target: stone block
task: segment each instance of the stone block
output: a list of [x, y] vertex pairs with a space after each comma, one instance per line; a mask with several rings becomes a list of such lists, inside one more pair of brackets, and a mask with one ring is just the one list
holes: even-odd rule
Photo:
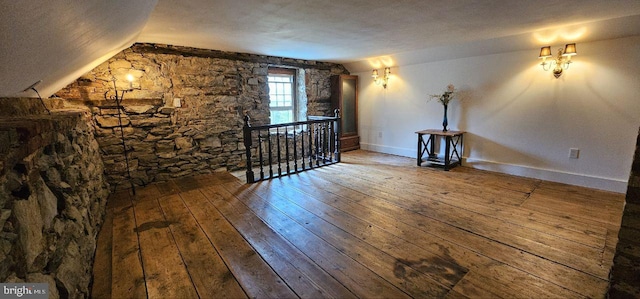
[[39, 176], [36, 186], [36, 194], [37, 198], [44, 229], [48, 230], [52, 228], [53, 220], [57, 216], [58, 212], [57, 202], [57, 198], [45, 183], [43, 179]]
[[179, 137], [182, 137], [182, 134], [178, 133], [172, 133], [162, 138], [165, 140], [173, 140]]
[[[105, 146], [101, 147], [101, 152], [107, 155], [114, 155], [123, 154], [124, 152], [122, 145], [114, 144], [116, 145]], [[131, 148], [129, 147], [131, 146], [127, 145], [127, 149]]]
[[123, 69], [130, 70], [132, 67], [131, 62], [128, 61], [123, 59], [118, 59], [110, 62], [109, 65], [110, 69]]
[[135, 155], [138, 160], [140, 165], [146, 165], [154, 163], [156, 163], [160, 160], [159, 159], [155, 153], [150, 153], [152, 154]]
[[195, 168], [199, 165], [192, 163], [190, 164], [185, 164], [180, 166], [179, 168], [182, 170], [190, 170]]
[[1, 210], [0, 211], [0, 231], [2, 231], [6, 222], [9, 218], [11, 215], [11, 210], [9, 209], [3, 209]]
[[124, 114], [124, 112], [119, 109], [115, 108], [97, 108], [95, 109], [99, 109], [99, 115], [117, 116], [119, 114]]
[[628, 181], [628, 186], [631, 187], [636, 188], [640, 188], [640, 175], [635, 173], [633, 173], [630, 177]]
[[163, 139], [162, 135], [147, 134], [143, 141], [148, 144], [152, 144], [156, 141], [161, 140]]
[[170, 115], [163, 114], [159, 113], [155, 113], [157, 114], [153, 114], [153, 117], [162, 118], [170, 118]]
[[124, 106], [124, 108], [127, 113], [140, 114], [152, 114], [156, 112], [156, 107], [152, 105], [130, 105], [132, 106], [126, 105], [128, 106]]
[[27, 200], [20, 200], [14, 201], [12, 213], [16, 220], [16, 225], [18, 236], [18, 245], [22, 254], [23, 262], [21, 265], [23, 268], [18, 271], [23, 273], [34, 272], [39, 272], [43, 269], [38, 269], [38, 265], [34, 264], [37, 257], [44, 251], [42, 231], [44, 227], [37, 200], [33, 197]]
[[188, 152], [192, 150], [194, 146], [193, 144], [193, 140], [191, 138], [185, 137], [179, 137], [175, 139], [175, 148], [179, 150], [178, 151], [179, 154], [183, 154]]
[[170, 123], [171, 123], [169, 118], [164, 118], [150, 117], [148, 118], [143, 118], [131, 119], [131, 124], [135, 127], [154, 127], [170, 125]]
[[129, 126], [130, 122], [129, 118], [126, 116], [122, 116], [120, 120], [118, 117], [98, 116], [96, 116], [95, 118], [98, 125], [102, 128], [110, 128], [119, 127], [121, 123], [123, 127], [124, 126]]
[[219, 137], [215, 136], [212, 136], [205, 139], [201, 142], [201, 148], [220, 148], [222, 145], [222, 143]]
[[163, 137], [173, 132], [173, 129], [169, 126], [163, 126], [159, 127], [152, 127], [149, 133], [154, 135]]
[[121, 137], [120, 136], [115, 134], [113, 134], [100, 138], [97, 139], [97, 140], [100, 147], [104, 147], [114, 145], [121, 145], [122, 141]]
[[173, 152], [175, 148], [175, 144], [173, 141], [169, 140], [161, 140], [156, 143], [156, 152], [159, 153]]
[[252, 73], [255, 75], [263, 76], [267, 76], [268, 74], [268, 68], [266, 67], [254, 67]]
[[73, 239], [65, 249], [65, 254], [58, 269], [56, 276], [57, 281], [59, 281], [58, 288], [60, 289], [71, 298], [83, 297], [87, 297], [89, 292], [88, 287], [91, 276], [90, 275], [90, 265], [84, 264], [81, 261], [82, 256], [80, 253], [80, 249], [77, 243]]
[[177, 153], [172, 151], [173, 152], [169, 152], [159, 153], [156, 155], [160, 158], [166, 159], [170, 159], [176, 157], [177, 155]]
[[617, 244], [616, 251], [617, 249], [617, 254], [621, 254], [630, 257], [630, 259], [637, 261], [640, 261], [640, 247], [639, 245], [629, 244], [625, 242], [620, 242]]
[[31, 273], [26, 275], [26, 282], [37, 283], [47, 283], [49, 288], [48, 291], [48, 299], [57, 299], [60, 297], [57, 289], [55, 280], [54, 279], [51, 275], [47, 275], [40, 273]]
[[158, 112], [164, 115], [170, 115], [174, 112], [176, 108], [174, 107], [161, 107]]
[[623, 216], [621, 224], [621, 227], [626, 228], [632, 228], [639, 229], [640, 231], [640, 214], [637, 213], [633, 214], [625, 210], [625, 214]]

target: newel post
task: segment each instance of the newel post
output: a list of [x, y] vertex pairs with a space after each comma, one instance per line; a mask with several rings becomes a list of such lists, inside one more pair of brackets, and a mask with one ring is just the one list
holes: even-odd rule
[[334, 153], [336, 161], [339, 162], [341, 161], [340, 152], [340, 142], [341, 132], [340, 134], [341, 126], [340, 109], [335, 109], [334, 111], [336, 120], [335, 123], [335, 134], [334, 132], [335, 138], [335, 148]]
[[247, 183], [251, 183], [255, 182], [253, 169], [252, 168], [252, 163], [251, 152], [252, 140], [251, 131], [250, 118], [248, 114], [245, 114], [244, 120], [243, 133], [244, 144], [246, 151], [246, 177]]

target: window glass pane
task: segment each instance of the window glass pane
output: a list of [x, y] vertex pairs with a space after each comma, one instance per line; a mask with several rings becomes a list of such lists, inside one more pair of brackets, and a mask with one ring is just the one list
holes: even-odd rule
[[295, 121], [294, 114], [295, 103], [294, 92], [294, 75], [289, 73], [270, 73], [268, 76], [269, 95], [271, 112], [270, 113], [272, 124], [291, 122]]
[[293, 122], [293, 111], [291, 110], [281, 110], [283, 111], [276, 110], [272, 110], [270, 113], [271, 119], [271, 123], [273, 124], [284, 123]]

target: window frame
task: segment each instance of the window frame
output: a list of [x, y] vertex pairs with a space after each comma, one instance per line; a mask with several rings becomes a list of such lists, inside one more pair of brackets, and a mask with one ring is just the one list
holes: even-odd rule
[[297, 74], [297, 69], [293, 68], [275, 67], [269, 67], [267, 74], [267, 86], [270, 82], [269, 77], [273, 75], [286, 75], [291, 76], [291, 84], [292, 106], [283, 107], [271, 107], [271, 90], [269, 90], [269, 102], [270, 124], [275, 124], [271, 118], [271, 111], [292, 111], [292, 118], [291, 122], [299, 121], [298, 109], [299, 103], [297, 88], [298, 81]]

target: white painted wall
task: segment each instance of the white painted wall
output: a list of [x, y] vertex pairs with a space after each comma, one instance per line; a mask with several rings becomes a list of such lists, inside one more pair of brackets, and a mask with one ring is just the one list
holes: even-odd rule
[[[356, 73], [359, 77], [359, 131], [363, 149], [411, 157], [416, 157], [416, 131], [428, 128], [441, 128], [443, 110], [438, 101], [427, 102], [428, 94], [441, 93], [450, 82], [462, 91], [461, 100], [454, 100], [449, 108], [450, 129], [467, 131], [464, 150], [465, 166], [620, 192], [625, 192], [640, 122], [640, 36], [577, 44], [578, 54], [570, 68], [559, 79], [555, 79], [550, 71], [543, 71], [537, 58], [539, 49], [411, 65], [392, 66], [392, 76], [386, 90], [372, 82], [369, 71]], [[570, 148], [580, 148], [580, 159], [568, 159]], [[552, 45], [554, 51], [564, 45]]]

